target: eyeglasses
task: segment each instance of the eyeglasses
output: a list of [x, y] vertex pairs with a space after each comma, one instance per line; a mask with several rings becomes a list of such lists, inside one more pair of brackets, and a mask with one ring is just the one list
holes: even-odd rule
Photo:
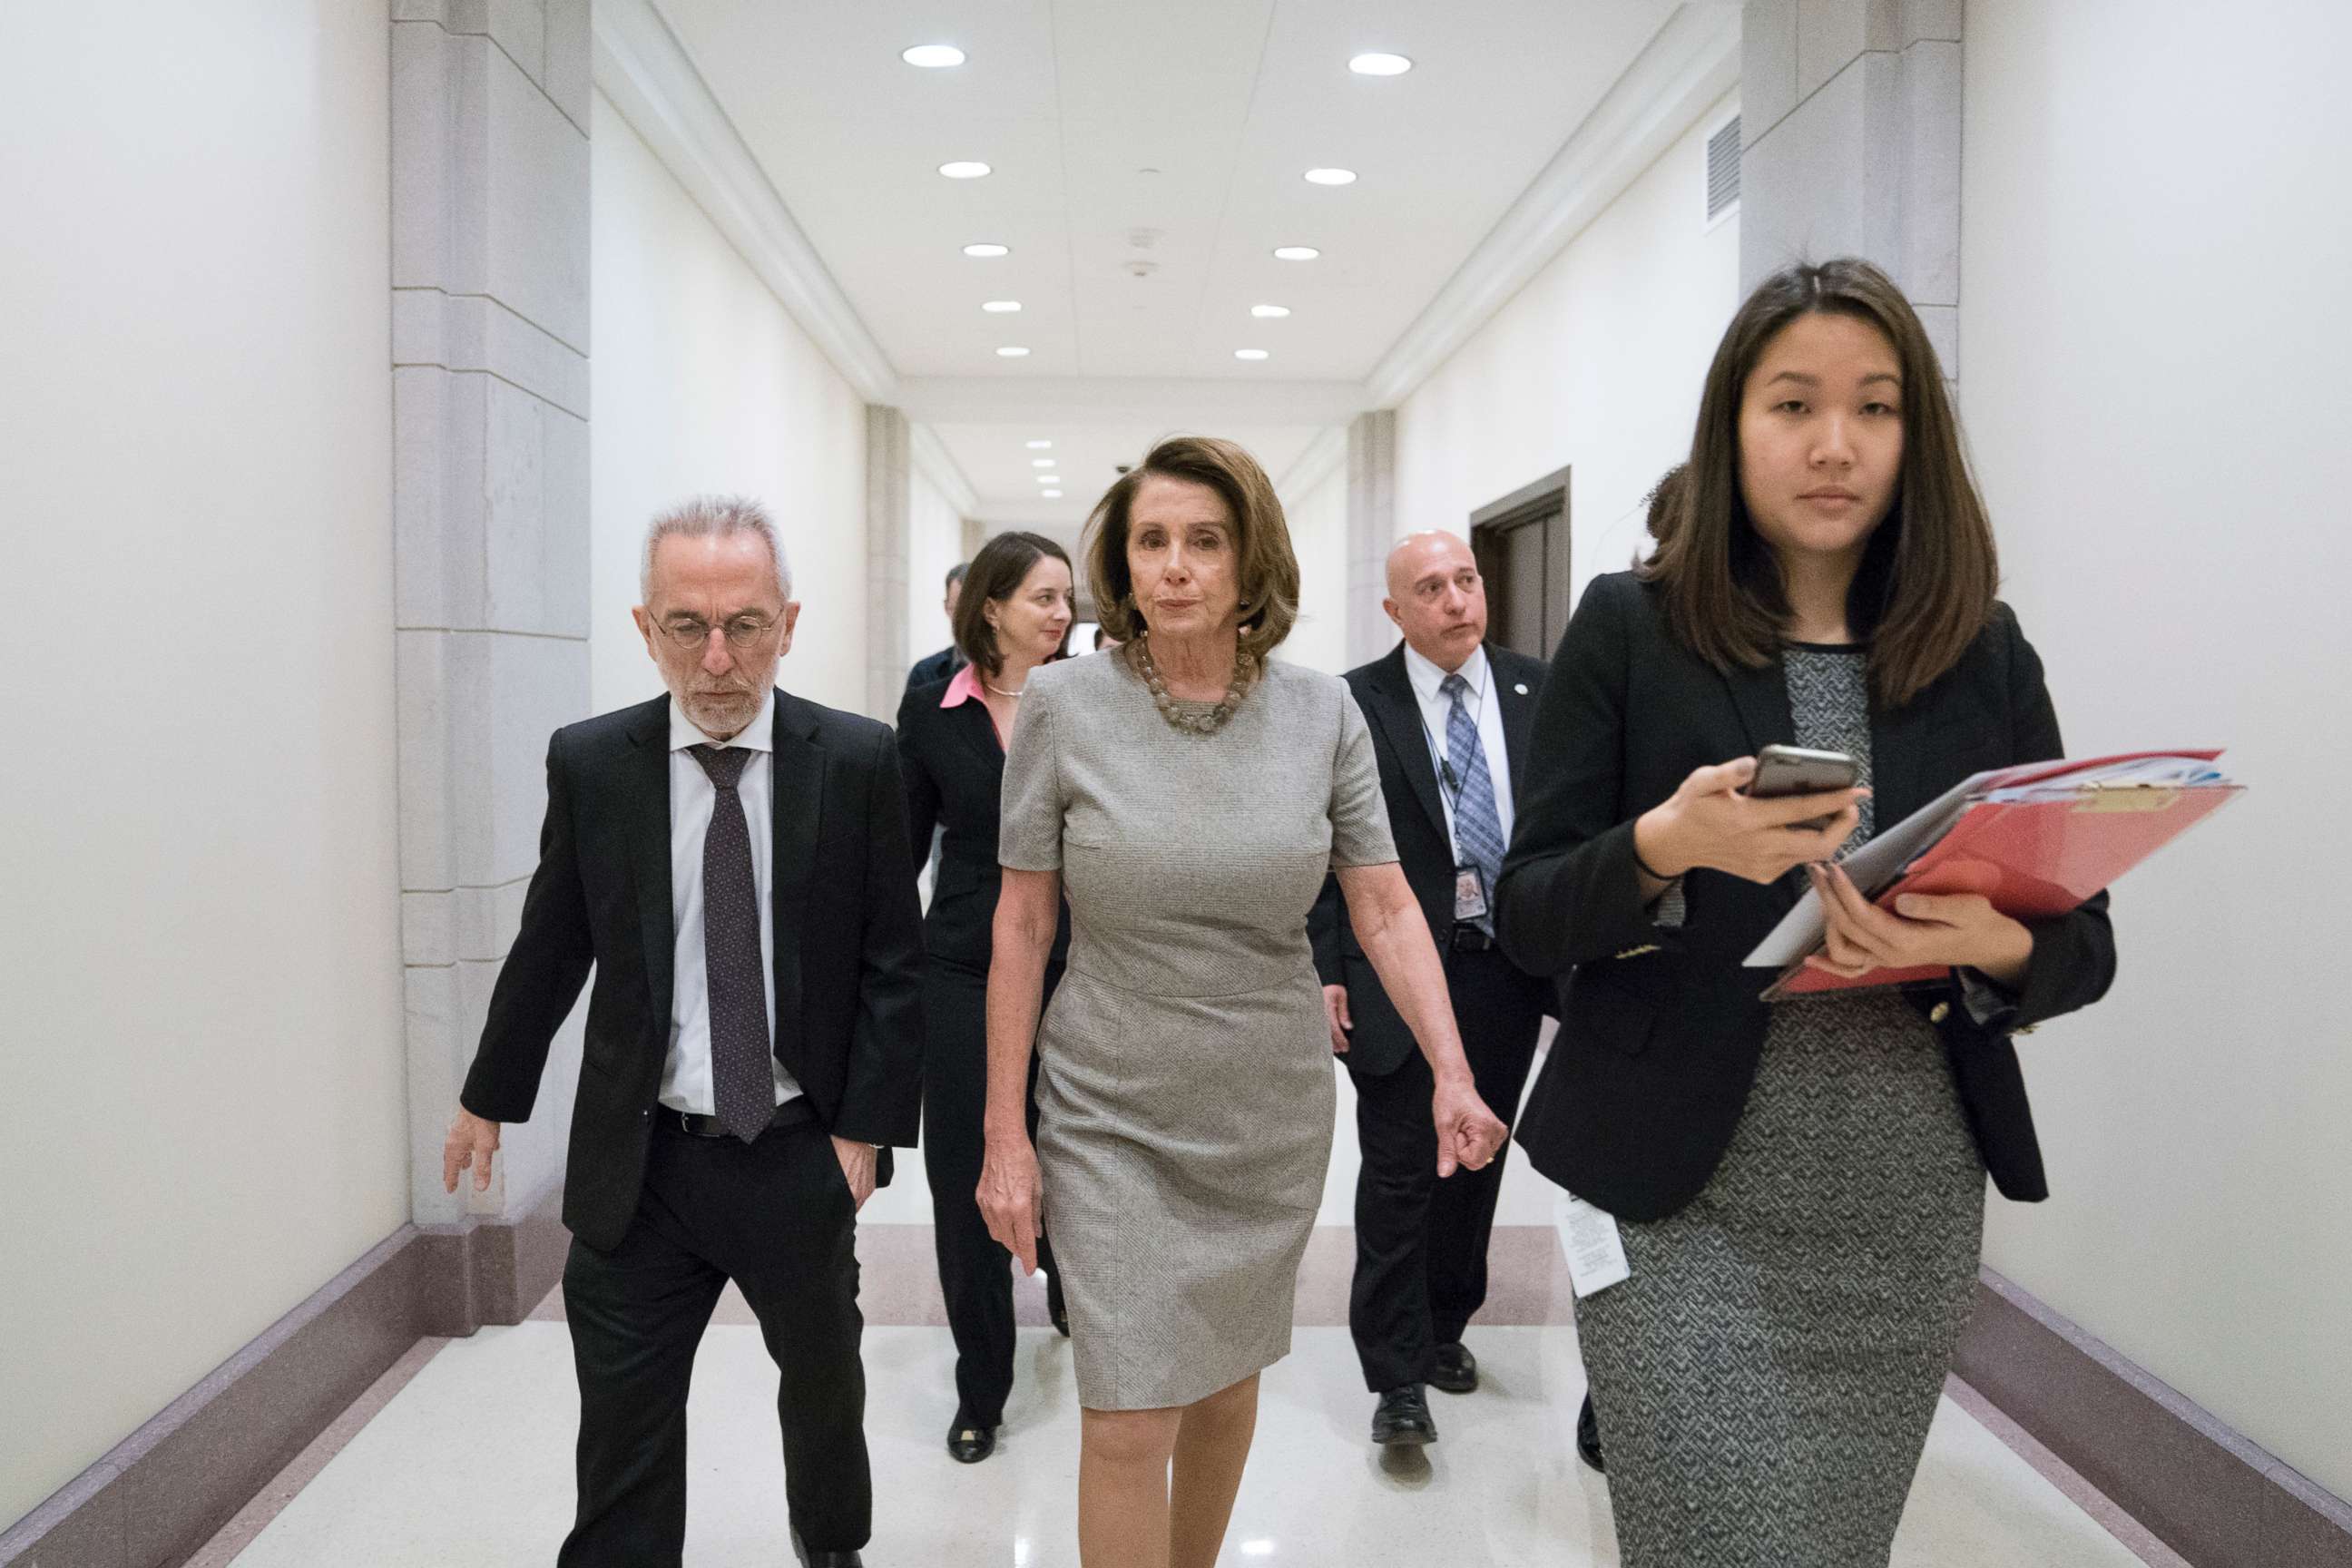
[[[719, 626], [730, 648], [740, 651], [754, 648], [773, 633], [779, 623], [762, 616], [746, 615], [731, 618]], [[696, 651], [707, 646], [713, 624], [694, 616], [677, 615], [659, 623], [663, 632], [680, 650]]]

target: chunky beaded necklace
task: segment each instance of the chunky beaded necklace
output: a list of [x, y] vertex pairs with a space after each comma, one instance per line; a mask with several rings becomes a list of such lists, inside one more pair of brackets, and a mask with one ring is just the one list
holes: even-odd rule
[[1198, 711], [1202, 704], [1180, 704], [1171, 695], [1151, 658], [1148, 634], [1136, 642], [1141, 673], [1157, 708], [1169, 724], [1179, 730], [1207, 735], [1219, 730], [1228, 721], [1247, 693], [1255, 660], [1247, 653], [1237, 653], [1234, 676], [1223, 698], [1205, 711]]

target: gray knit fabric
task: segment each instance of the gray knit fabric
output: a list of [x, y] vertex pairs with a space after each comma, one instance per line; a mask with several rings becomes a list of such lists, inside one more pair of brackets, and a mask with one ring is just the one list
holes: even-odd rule
[[[1578, 1303], [1578, 1323], [1605, 1448], [1623, 1568], [1885, 1568], [1956, 1341], [1972, 1303], [1982, 1224], [1984, 1173], [1936, 1033], [1898, 994], [1881, 992], [1782, 1004], [1769, 1023], [1757, 1079], [1725, 1159], [1700, 1196], [1668, 1220], [1622, 1226], [1632, 1278]], [[1871, 735], [1863, 657], [1792, 649], [1784, 656], [1797, 743], [1855, 754], [1868, 781]], [[1855, 844], [1874, 827], [1867, 801]]]
[[1067, 969], [1040, 1029], [1037, 1140], [1048, 1223], [1069, 1310], [1080, 1404], [1101, 1410], [1186, 1405], [1260, 1371], [1289, 1350], [1297, 1270], [1318, 1210], [1332, 1136], [1335, 1072], [1305, 921], [1328, 868], [1396, 859], [1367, 729], [1342, 681], [1276, 662], [1221, 731], [1203, 736], [1171, 727], [1123, 658], [1107, 653], [1049, 666], [1032, 675], [1006, 758], [999, 858], [1010, 868], [1060, 870], [1073, 918]]

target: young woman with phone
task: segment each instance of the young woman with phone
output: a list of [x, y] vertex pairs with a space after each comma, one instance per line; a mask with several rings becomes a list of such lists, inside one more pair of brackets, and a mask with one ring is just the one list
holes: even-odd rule
[[[1521, 1117], [1519, 1137], [1537, 1168], [1619, 1221], [1630, 1276], [1580, 1300], [1578, 1310], [1625, 1568], [1884, 1568], [1977, 1276], [1985, 1173], [2013, 1200], [2047, 1195], [2012, 1034], [2102, 995], [2116, 963], [2104, 896], [2060, 919], [2020, 924], [1977, 898], [1908, 899], [1894, 912], [1872, 908], [1832, 864], [1837, 855], [1976, 770], [2060, 755], [2059, 731], [2038, 658], [1996, 593], [1996, 551], [1933, 349], [1908, 302], [1877, 268], [1847, 258], [1769, 278], [1734, 317], [1707, 374], [1690, 458], [1648, 561], [1590, 584], [1555, 657], [1538, 711], [1525, 805], [1497, 887], [1500, 942], [1523, 968], [1564, 977], [1559, 1038]], [[1770, 975], [1741, 961], [1810, 884], [1830, 910], [1824, 965], [1848, 975], [1904, 963], [1945, 965], [1943, 984], [1769, 1005], [1759, 998]], [[1855, 786], [1765, 798], [1748, 789], [1766, 746], [1845, 753], [1860, 773]]]

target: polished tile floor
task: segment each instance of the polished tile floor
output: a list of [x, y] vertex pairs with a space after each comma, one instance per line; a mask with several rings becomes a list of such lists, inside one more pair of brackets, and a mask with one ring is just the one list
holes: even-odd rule
[[[1431, 1394], [1442, 1438], [1425, 1453], [1391, 1458], [1365, 1440], [1370, 1409], [1343, 1324], [1355, 1153], [1344, 1090], [1330, 1183], [1299, 1286], [1294, 1353], [1265, 1374], [1259, 1432], [1223, 1562], [1313, 1568], [1589, 1568], [1617, 1563], [1606, 1484], [1575, 1461], [1571, 1428], [1583, 1387], [1552, 1189], [1514, 1161], [1499, 1206], [1489, 1306], [1467, 1337], [1484, 1364], [1484, 1387], [1464, 1398]], [[192, 1568], [444, 1568], [548, 1564], [569, 1521], [576, 1399], [559, 1294], [523, 1325], [418, 1346], [192, 1562]], [[860, 1236], [877, 1521], [866, 1560], [877, 1568], [1076, 1568], [1074, 1506], [1078, 1425], [1068, 1344], [1046, 1328], [1041, 1289], [1023, 1282], [1021, 1373], [997, 1456], [975, 1468], [955, 1465], [941, 1446], [951, 1406], [952, 1352], [931, 1271], [929, 1197], [916, 1160], [867, 1208]], [[2174, 1568], [2180, 1562], [1957, 1381], [1940, 1408], [1893, 1561], [1897, 1568]], [[771, 1365], [741, 1300], [730, 1292], [701, 1345], [692, 1400], [688, 1563], [698, 1568], [777, 1568], [790, 1563]]]

